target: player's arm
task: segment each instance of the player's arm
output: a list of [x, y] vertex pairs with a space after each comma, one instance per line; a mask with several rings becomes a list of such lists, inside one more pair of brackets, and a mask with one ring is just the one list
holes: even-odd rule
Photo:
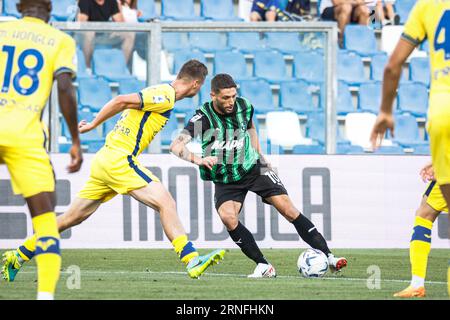
[[67, 124], [72, 138], [72, 146], [70, 150], [71, 162], [67, 168], [70, 173], [76, 172], [80, 170], [83, 161], [79, 135], [77, 128], [77, 105], [75, 91], [72, 82], [72, 73], [62, 73], [56, 76], [58, 95], [60, 109]]
[[94, 129], [105, 121], [126, 109], [141, 109], [142, 101], [138, 93], [133, 94], [121, 95], [116, 96], [105, 105], [100, 111], [92, 122], [88, 122], [84, 120], [81, 121], [79, 125], [79, 132], [84, 133], [90, 131]]

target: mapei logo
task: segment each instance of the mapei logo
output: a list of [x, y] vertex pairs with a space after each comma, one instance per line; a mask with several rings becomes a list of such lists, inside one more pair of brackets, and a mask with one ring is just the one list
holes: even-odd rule
[[45, 241], [45, 237], [43, 240], [38, 240], [36, 243], [36, 247], [41, 249], [43, 253], [44, 252], [47, 252], [50, 247], [58, 245], [57, 244], [57, 240], [56, 240], [53, 238], [47, 238]]
[[224, 149], [227, 150], [231, 150], [235, 148], [240, 149], [244, 146], [244, 138], [243, 138], [239, 140], [225, 141], [215, 141], [213, 144], [211, 148], [215, 150], [220, 150]]

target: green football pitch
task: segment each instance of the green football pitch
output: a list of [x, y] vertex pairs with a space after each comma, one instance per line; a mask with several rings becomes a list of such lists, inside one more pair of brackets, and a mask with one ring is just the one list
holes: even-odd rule
[[[277, 279], [248, 279], [245, 275], [252, 272], [255, 265], [237, 249], [229, 250], [221, 263], [212, 267], [199, 279], [190, 279], [172, 250], [139, 249], [79, 250], [65, 249], [63, 253], [63, 268], [56, 295], [56, 299], [121, 299], [183, 300], [210, 299], [218, 300], [263, 299], [289, 300], [300, 299], [393, 299], [391, 294], [408, 286], [410, 276], [409, 255], [408, 250], [351, 250], [343, 249], [334, 251], [336, 256], [344, 256], [348, 258], [348, 267], [338, 275], [329, 273], [322, 279], [306, 279], [301, 277], [296, 268], [296, 262], [300, 251], [291, 249], [264, 249], [264, 254], [277, 270], [278, 275]], [[444, 249], [433, 249], [430, 255], [426, 286], [428, 299], [448, 299], [446, 279], [449, 251]], [[13, 283], [0, 282], [0, 299], [34, 299], [36, 287], [36, 268], [34, 262], [30, 262], [22, 269]], [[209, 251], [201, 249], [201, 254]]]

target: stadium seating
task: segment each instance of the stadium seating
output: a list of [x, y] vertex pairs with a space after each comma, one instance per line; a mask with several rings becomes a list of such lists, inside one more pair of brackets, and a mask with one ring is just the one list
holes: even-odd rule
[[100, 110], [112, 97], [111, 89], [108, 83], [104, 80], [100, 78], [87, 78], [79, 80], [79, 85], [78, 90], [79, 100], [78, 98], [79, 104], [83, 107], [89, 107], [91, 111], [95, 112]]
[[136, 79], [131, 79], [133, 80], [123, 80], [119, 82], [119, 93], [122, 94], [127, 94], [136, 93], [140, 91], [146, 87], [146, 85], [145, 81], [141, 81]]
[[307, 52], [300, 52], [294, 55], [294, 73], [296, 78], [305, 80], [312, 83], [320, 83], [324, 82], [325, 77], [324, 64], [324, 57], [323, 55], [313, 51]]
[[410, 80], [422, 83], [429, 87], [430, 83], [430, 71], [429, 58], [424, 58], [414, 57], [416, 58], [411, 58], [409, 66]]
[[353, 85], [359, 85], [367, 81], [364, 74], [364, 66], [362, 61], [360, 57], [353, 53], [348, 52], [341, 50], [338, 55], [337, 68], [337, 72], [338, 80], [344, 81], [348, 84]]
[[400, 17], [400, 22], [401, 24], [405, 24], [409, 15], [410, 12], [416, 2], [416, 0], [397, 0], [395, 3], [395, 11]]
[[142, 16], [138, 18], [140, 22], [145, 22], [153, 19], [157, 17], [158, 15], [156, 11], [155, 1], [153, 0], [146, 0], [142, 1], [138, 1], [138, 10], [142, 11]]
[[418, 117], [425, 117], [427, 112], [428, 104], [428, 92], [427, 88], [424, 84], [418, 83], [404, 83], [400, 85], [398, 91], [398, 96], [397, 100], [398, 104], [398, 109], [405, 112], [409, 112]]
[[414, 147], [420, 145], [425, 145], [429, 144], [420, 138], [418, 125], [415, 117], [411, 115], [405, 114], [397, 114], [395, 117], [396, 124], [395, 128], [393, 141], [403, 146], [408, 147]]
[[76, 49], [77, 61], [77, 78], [79, 79], [89, 77], [93, 76], [89, 74], [88, 74], [86, 70], [87, 70], [86, 64], [85, 57], [82, 50], [81, 49], [77, 47]]
[[201, 16], [205, 17], [205, 18], [217, 21], [241, 21], [243, 20], [236, 16], [235, 17], [233, 5], [233, 0], [201, 0]]
[[314, 107], [311, 93], [309, 91], [309, 85], [306, 81], [298, 80], [296, 81], [282, 82], [280, 86], [280, 106], [284, 109], [290, 109], [298, 113], [310, 113], [319, 110]]
[[215, 74], [226, 73], [232, 75], [236, 81], [245, 80], [250, 80], [254, 77], [248, 75], [246, 61], [244, 56], [242, 53], [235, 51], [220, 51], [215, 54], [214, 63], [214, 70]]
[[391, 146], [382, 146], [376, 149], [373, 153], [376, 154], [404, 154], [404, 151], [402, 147], [397, 145], [393, 145]]
[[271, 48], [279, 51], [285, 54], [293, 54], [302, 51], [306, 51], [309, 49], [303, 46], [302, 46], [300, 41], [298, 32], [268, 32], [265, 34], [266, 40], [266, 45]]
[[103, 137], [106, 137], [108, 133], [112, 130], [119, 119], [120, 119], [121, 113], [118, 114], [111, 118], [106, 121], [105, 122], [103, 128]]
[[430, 148], [429, 144], [425, 144], [423, 145], [418, 145], [414, 147], [414, 149], [413, 153], [419, 155], [430, 155]]
[[293, 149], [297, 145], [314, 145], [318, 146], [318, 144], [314, 144], [312, 140], [303, 136], [297, 114], [291, 111], [273, 111], [266, 114], [266, 124], [268, 141], [269, 141], [271, 145], [281, 146], [285, 149]]
[[132, 79], [134, 78], [128, 69], [122, 50], [118, 49], [96, 49], [93, 54], [92, 65], [94, 74], [98, 76], [104, 77], [107, 81], [116, 81]]
[[51, 14], [54, 19], [58, 21], [71, 21], [75, 20], [78, 10], [77, 0], [60, 0], [56, 1], [52, 1], [52, 10]]
[[213, 53], [220, 50], [229, 50], [227, 43], [227, 38], [225, 33], [217, 32], [190, 32], [189, 35], [189, 41], [191, 46], [198, 49], [209, 53]]
[[[100, 126], [92, 130], [83, 134], [80, 134], [81, 144], [85, 148], [86, 148], [88, 153], [93, 153], [98, 151], [104, 144], [105, 140], [102, 135], [102, 127]], [[79, 120], [85, 120], [91, 122], [94, 118], [94, 114], [87, 108], [83, 108], [78, 111], [78, 116]], [[68, 134], [68, 130], [66, 127], [64, 130], [67, 138], [70, 138], [70, 134]], [[65, 121], [63, 121], [65, 127], [66, 126]]]
[[361, 25], [354, 25], [350, 24], [345, 27], [344, 36], [344, 45], [347, 50], [352, 51], [362, 56], [370, 56], [374, 55], [378, 53], [376, 40], [374, 32], [371, 28]]
[[177, 74], [185, 62], [186, 62], [191, 59], [196, 59], [204, 63], [206, 63], [206, 59], [203, 52], [202, 52], [198, 50], [191, 50], [187, 49], [189, 50], [179, 50], [174, 52], [174, 56], [173, 69], [172, 73]]
[[[371, 131], [376, 120], [376, 115], [371, 113], [360, 112], [358, 113], [348, 113], [345, 118], [345, 136], [352, 143], [350, 144], [360, 146], [363, 148], [371, 149], [370, 141], [370, 137]], [[392, 146], [392, 140], [384, 139], [381, 146]]]
[[210, 101], [211, 99], [210, 95], [211, 89], [211, 76], [207, 76], [202, 87], [201, 88], [199, 94], [199, 106], [206, 102]]
[[336, 107], [336, 111], [338, 115], [344, 115], [351, 112], [355, 112], [356, 110], [355, 105], [354, 107], [349, 87], [348, 86], [345, 82], [339, 81], [338, 86], [338, 95]]
[[388, 61], [388, 56], [384, 53], [380, 53], [371, 57], [370, 77], [371, 79], [377, 81], [382, 81], [383, 79], [384, 69]]
[[254, 63], [254, 72], [255, 76], [266, 80], [272, 83], [276, 83], [290, 79], [286, 73], [286, 64], [283, 56], [280, 52], [274, 51], [262, 51], [255, 54]]
[[359, 91], [359, 100], [358, 106], [359, 110], [366, 112], [372, 112], [378, 115], [381, 102], [381, 98], [382, 88], [381, 82], [372, 82], [368, 83], [365, 83], [360, 86]]
[[170, 145], [172, 141], [176, 136], [178, 133], [178, 123], [176, 117], [171, 117], [166, 124], [164, 128], [160, 131], [161, 144], [166, 146]]
[[321, 145], [317, 144], [309, 144], [311, 145], [305, 144], [298, 144], [300, 145], [295, 145], [292, 149], [292, 153], [295, 154], [324, 154], [325, 152], [325, 147]]
[[17, 10], [16, 4], [21, 0], [4, 0], [3, 3], [4, 9], [3, 13], [7, 15], [17, 17], [17, 18], [21, 17], [20, 13]]
[[240, 95], [250, 100], [255, 109], [255, 113], [264, 113], [275, 110], [273, 103], [272, 93], [271, 91], [270, 84], [266, 80], [260, 79], [249, 81], [240, 81]]
[[185, 98], [181, 100], [180, 100], [175, 103], [174, 110], [177, 113], [181, 113], [186, 114], [188, 118], [189, 117], [193, 115], [194, 113], [198, 108], [197, 104], [195, 103], [193, 98]]
[[167, 51], [172, 52], [178, 50], [188, 50], [190, 47], [190, 45], [187, 33], [175, 32], [163, 32], [162, 35], [162, 48]]
[[338, 154], [364, 154], [364, 150], [361, 146], [349, 144], [342, 144], [338, 143], [337, 145], [336, 152]]
[[161, 18], [164, 19], [170, 20], [189, 21], [204, 20], [204, 18], [195, 15], [194, 4], [194, 0], [161, 0], [161, 12], [162, 10]]
[[229, 32], [228, 35], [228, 46], [234, 49], [239, 50], [244, 53], [253, 53], [259, 51], [266, 50], [265, 40], [260, 38], [260, 34], [257, 32]]

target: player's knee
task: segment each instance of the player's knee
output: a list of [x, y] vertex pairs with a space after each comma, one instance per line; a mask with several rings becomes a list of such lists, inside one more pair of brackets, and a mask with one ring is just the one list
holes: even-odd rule
[[336, 15], [341, 16], [350, 16], [352, 12], [353, 8], [351, 4], [348, 4], [346, 3], [341, 5], [336, 8]]
[[237, 227], [238, 223], [238, 217], [234, 212], [228, 211], [224, 211], [220, 213], [220, 217], [222, 221], [227, 228], [229, 230], [233, 230]]
[[155, 204], [159, 212], [166, 210], [176, 210], [176, 203], [175, 201], [169, 192], [165, 192], [162, 196], [158, 198]]
[[436, 218], [439, 213], [435, 211], [430, 207], [425, 204], [426, 205], [421, 205], [416, 211], [416, 216], [420, 217], [429, 221], [434, 222]]

